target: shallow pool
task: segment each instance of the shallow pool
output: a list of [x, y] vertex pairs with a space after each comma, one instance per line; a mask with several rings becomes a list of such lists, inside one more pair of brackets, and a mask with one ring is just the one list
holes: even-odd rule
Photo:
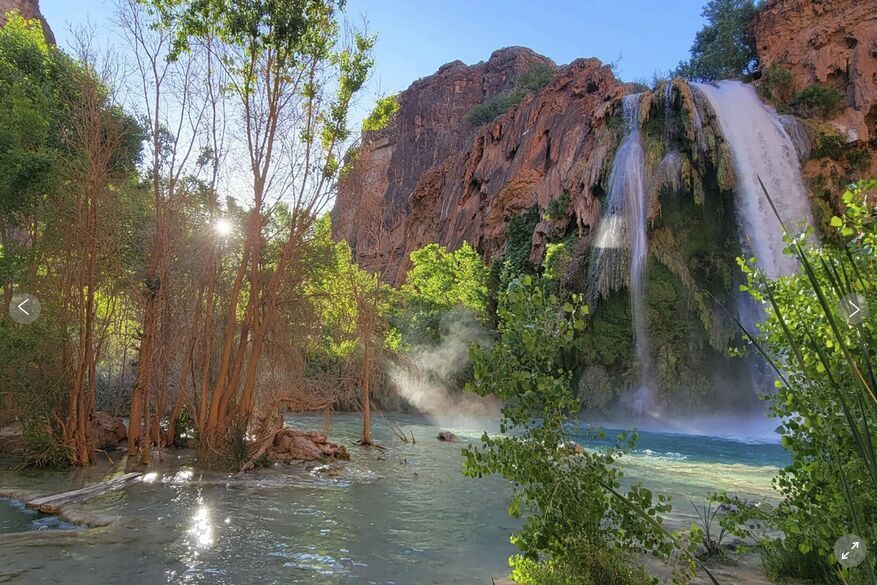
[[[191, 466], [191, 452], [172, 452], [137, 483], [87, 502], [82, 511], [118, 518], [110, 527], [63, 536], [43, 534], [20, 540], [6, 536], [0, 547], [0, 576], [15, 575], [18, 582], [62, 582], [66, 584], [121, 583], [255, 583], [443, 585], [487, 583], [507, 572], [507, 558], [514, 550], [507, 537], [517, 525], [506, 515], [508, 488], [500, 478], [468, 479], [460, 474], [462, 443], [441, 443], [434, 438], [440, 428], [449, 428], [464, 441], [476, 440], [482, 431], [471, 423], [439, 427], [420, 417], [392, 417], [416, 437], [416, 444], [401, 444], [379, 417], [374, 423], [374, 434], [389, 450], [365, 450], [355, 446], [360, 420], [351, 414], [334, 417], [331, 436], [351, 449], [352, 461], [336, 468], [307, 470], [282, 466], [245, 475], [200, 472]], [[654, 490], [673, 495], [679, 507], [674, 517], [681, 522], [693, 514], [688, 500], [722, 488], [754, 498], [772, 498], [770, 480], [781, 460], [782, 450], [775, 446], [709, 443], [711, 456], [689, 436], [643, 435], [636, 452], [624, 458], [629, 481], [641, 480]], [[113, 469], [107, 462], [87, 470], [24, 475], [13, 471], [0, 472], [0, 487], [56, 492], [99, 480]], [[320, 418], [300, 418], [289, 423], [303, 428], [320, 429]], [[766, 459], [744, 453], [766, 451], [773, 454]]]

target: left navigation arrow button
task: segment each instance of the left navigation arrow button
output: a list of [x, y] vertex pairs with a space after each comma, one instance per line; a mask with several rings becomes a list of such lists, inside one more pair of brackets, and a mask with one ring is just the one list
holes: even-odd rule
[[9, 306], [9, 314], [11, 319], [15, 322], [24, 325], [31, 324], [39, 317], [41, 309], [39, 301], [34, 295], [27, 293], [18, 293], [13, 296]]

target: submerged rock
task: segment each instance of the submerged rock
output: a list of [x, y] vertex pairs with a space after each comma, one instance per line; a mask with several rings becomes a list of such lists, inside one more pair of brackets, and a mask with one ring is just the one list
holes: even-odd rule
[[458, 440], [457, 439], [456, 435], [449, 431], [442, 431], [438, 433], [436, 438], [440, 441], [451, 442]]
[[346, 447], [329, 442], [326, 435], [316, 432], [308, 432], [291, 429], [284, 429], [275, 436], [273, 445], [267, 452], [268, 458], [275, 462], [291, 463], [297, 461], [314, 461], [326, 459], [350, 459]]

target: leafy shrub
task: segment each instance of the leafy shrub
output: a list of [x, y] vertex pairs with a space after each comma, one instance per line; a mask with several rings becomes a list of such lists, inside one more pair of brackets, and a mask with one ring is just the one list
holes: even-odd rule
[[697, 34], [690, 50], [691, 58], [687, 61], [681, 62], [677, 68], [675, 75], [698, 81], [708, 81], [749, 76], [757, 70], [758, 64], [754, 41], [748, 26], [757, 11], [753, 0], [709, 0], [700, 15], [709, 21]]
[[793, 544], [788, 544], [782, 541], [768, 541], [762, 544], [760, 551], [762, 566], [767, 576], [774, 582], [784, 583], [793, 580], [808, 583], [836, 583], [836, 575], [820, 556], [816, 552], [811, 550], [804, 554]]
[[499, 290], [504, 290], [512, 279], [521, 274], [532, 273], [535, 268], [530, 261], [530, 255], [533, 233], [540, 218], [539, 205], [534, 205], [525, 213], [519, 214], [511, 217], [507, 226], [505, 248], [503, 258], [499, 268], [499, 279], [498, 286]]
[[542, 62], [535, 62], [532, 66], [522, 73], [517, 81], [517, 87], [528, 93], [536, 93], [548, 84], [555, 75], [555, 69], [550, 64]]
[[867, 149], [850, 147], [847, 150], [845, 158], [849, 165], [859, 173], [863, 173], [868, 169], [871, 160], [871, 156]]
[[847, 146], [847, 142], [841, 134], [834, 132], [821, 132], [816, 137], [811, 153], [811, 158], [817, 159], [822, 158], [830, 158], [838, 160], [842, 158], [845, 152]]
[[580, 545], [577, 554], [569, 554], [570, 561], [561, 561], [557, 559], [536, 560], [519, 555], [514, 556], [510, 561], [512, 572], [511, 577], [514, 582], [520, 585], [646, 585], [654, 582], [642, 568], [632, 566], [624, 561], [623, 557], [616, 552], [596, 551]]
[[551, 81], [556, 71], [549, 63], [537, 62], [520, 75], [513, 90], [499, 94], [476, 106], [467, 114], [466, 120], [474, 125], [479, 126], [489, 122], [521, 102], [526, 95], [535, 94]]
[[491, 121], [511, 108], [521, 102], [527, 92], [517, 89], [510, 92], [497, 95], [480, 104], [476, 105], [466, 116], [466, 120], [476, 126], [480, 126]]
[[747, 290], [766, 307], [766, 318], [759, 328], [762, 333], [752, 344], [771, 362], [778, 376], [776, 393], [771, 396], [771, 415], [781, 422], [778, 432], [791, 456], [791, 464], [779, 472], [774, 484], [784, 499], [766, 519], [786, 536], [782, 543], [765, 540], [766, 567], [779, 577], [792, 571], [820, 583], [873, 583], [873, 557], [856, 569], [843, 569], [836, 564], [832, 547], [840, 534], [855, 533], [869, 542], [877, 541], [877, 530], [872, 521], [877, 515], [877, 465], [872, 434], [877, 426], [877, 401], [873, 389], [877, 350], [877, 322], [871, 318], [853, 321], [853, 310], [847, 299], [856, 298], [859, 307], [877, 306], [877, 222], [866, 195], [877, 188], [876, 181], [859, 184], [842, 196], [847, 213], [830, 221], [838, 231], [843, 245], [810, 246], [803, 237], [788, 236], [787, 254], [794, 255], [804, 268], [795, 275], [771, 281], [750, 262], [739, 260], [748, 280]]
[[175, 428], [174, 445], [179, 448], [187, 448], [191, 446], [195, 443], [197, 428], [195, 420], [190, 408], [188, 405], [184, 405], [180, 411], [175, 424]]
[[619, 470], [613, 465], [622, 450], [633, 445], [636, 435], [621, 436], [616, 447], [604, 450], [582, 449], [568, 439], [570, 429], [578, 429], [579, 401], [575, 395], [573, 373], [564, 366], [564, 354], [571, 349], [576, 332], [584, 329], [587, 309], [574, 294], [565, 302], [550, 292], [551, 286], [541, 278], [526, 275], [513, 279], [498, 298], [498, 337], [491, 347], [472, 346], [473, 377], [466, 389], [481, 395], [493, 395], [503, 400], [499, 436], [482, 435], [480, 446], [465, 447], [463, 473], [474, 478], [500, 473], [514, 488], [509, 510], [510, 516], [524, 519], [521, 529], [511, 538], [523, 555], [511, 559], [514, 580], [521, 585], [637, 585], [648, 582], [646, 575], [625, 563], [625, 553], [647, 552], [666, 559], [679, 541], [662, 529], [659, 515], [671, 509], [666, 499], [635, 485], [623, 495], [619, 482]]
[[543, 274], [546, 279], [553, 282], [558, 283], [563, 276], [567, 271], [571, 256], [570, 245], [566, 242], [559, 242], [555, 243], [549, 243], [546, 248], [545, 257], [543, 263]]
[[806, 88], [792, 97], [789, 103], [795, 113], [801, 117], [825, 119], [832, 117], [841, 110], [843, 98], [839, 91], [834, 87], [826, 84], [816, 83]]
[[549, 202], [544, 213], [545, 219], [551, 221], [563, 218], [566, 214], [566, 210], [569, 200], [569, 196], [568, 192], [564, 191]]
[[857, 173], [865, 172], [870, 164], [871, 157], [868, 150], [847, 141], [844, 136], [836, 132], [822, 132], [817, 135], [811, 153], [812, 159], [829, 158], [838, 161], [844, 161]]
[[399, 109], [398, 95], [390, 95], [378, 99], [371, 113], [364, 119], [362, 127], [364, 131], [376, 131], [385, 128]]
[[790, 70], [784, 67], [777, 65], [771, 65], [763, 75], [758, 89], [761, 96], [766, 100], [779, 108], [784, 106], [792, 99], [794, 92], [794, 79]]

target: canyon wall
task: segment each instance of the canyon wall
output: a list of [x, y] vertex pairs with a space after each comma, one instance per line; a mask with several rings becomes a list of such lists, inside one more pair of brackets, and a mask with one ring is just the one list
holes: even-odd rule
[[802, 92], [818, 84], [836, 89], [841, 99], [838, 107], [822, 119], [808, 119], [809, 132], [814, 148], [810, 160], [806, 161], [803, 170], [808, 187], [814, 198], [814, 209], [818, 224], [824, 227], [831, 216], [841, 211], [840, 196], [850, 182], [877, 176], [877, 3], [870, 0], [768, 0], [759, 11], [751, 25], [763, 76], [756, 84], [764, 85], [775, 69], [789, 71], [792, 83], [791, 93]]
[[[501, 253], [507, 219], [539, 203], [542, 207], [565, 190], [581, 192], [584, 162], [594, 157], [611, 157], [611, 145], [598, 145], [593, 133], [610, 104], [626, 92], [607, 66], [594, 59], [578, 60], [559, 70], [549, 84], [491, 122], [478, 127], [465, 118], [475, 106], [503, 92], [512, 91], [519, 76], [535, 64], [551, 61], [524, 48], [507, 48], [495, 52], [488, 61], [471, 66], [456, 62], [443, 66], [436, 74], [418, 81], [399, 95], [399, 110], [385, 130], [366, 133], [352, 173], [343, 181], [333, 214], [334, 235], [351, 243], [359, 263], [373, 270], [381, 270], [388, 281], [398, 285], [404, 278], [410, 252], [434, 241], [455, 247], [468, 240], [490, 259]], [[593, 220], [599, 217], [599, 205], [588, 207], [587, 202], [581, 212]]]
[[[579, 387], [586, 404], [599, 410], [639, 409], [630, 399], [642, 394], [643, 356], [637, 358], [635, 338], [649, 336], [650, 402], [660, 411], [711, 409], [744, 411], [759, 408], [755, 395], [760, 382], [728, 354], [739, 340], [737, 327], [719, 307], [743, 307], [736, 292], [741, 278], [735, 258], [752, 253], [740, 231], [747, 224], [740, 193], [755, 167], [735, 168], [749, 159], [792, 159], [788, 174], [796, 189], [771, 186], [782, 191], [795, 191], [795, 216], [812, 216], [816, 227], [826, 230], [830, 220], [842, 207], [839, 196], [849, 182], [876, 174], [877, 16], [873, 3], [854, 0], [770, 0], [763, 5], [751, 25], [763, 73], [753, 86], [780, 111], [809, 118], [803, 121], [762, 108], [751, 85], [696, 86], [676, 78], [651, 89], [622, 83], [596, 59], [582, 59], [557, 69], [550, 82], [492, 120], [476, 127], [466, 113], [515, 88], [518, 80], [535, 63], [549, 61], [522, 48], [502, 49], [478, 65], [449, 64], [399, 94], [399, 110], [385, 129], [366, 133], [340, 189], [333, 215], [334, 236], [350, 241], [358, 262], [398, 286], [404, 281], [410, 252], [434, 241], [454, 249], [467, 240], [491, 262], [511, 254], [530, 257], [531, 269], [542, 264], [548, 244], [554, 244], [553, 269], [562, 290], [586, 294], [592, 313], [586, 332], [577, 340]], [[638, 309], [648, 326], [635, 333], [630, 290], [631, 243], [624, 242], [629, 221], [613, 210], [611, 170], [632, 123], [639, 125], [641, 188], [647, 207], [648, 252], [642, 262], [644, 296]], [[731, 150], [714, 106], [730, 94], [750, 97], [724, 110], [725, 122], [751, 124], [750, 111], [776, 135], [767, 154], [751, 144]], [[795, 99], [809, 94], [836, 96], [838, 103], [821, 115], [808, 114]], [[622, 97], [635, 91], [641, 93], [631, 120], [622, 116]], [[807, 190], [802, 189], [797, 163], [802, 163]], [[782, 93], [770, 85], [783, 82]]]
[[793, 75], [795, 91], [800, 91], [815, 83], [825, 83], [838, 89], [843, 97], [843, 109], [831, 121], [851, 139], [877, 145], [877, 3], [864, 0], [769, 0], [756, 16], [751, 28], [755, 38], [761, 69], [766, 71], [773, 66], [786, 67]]

